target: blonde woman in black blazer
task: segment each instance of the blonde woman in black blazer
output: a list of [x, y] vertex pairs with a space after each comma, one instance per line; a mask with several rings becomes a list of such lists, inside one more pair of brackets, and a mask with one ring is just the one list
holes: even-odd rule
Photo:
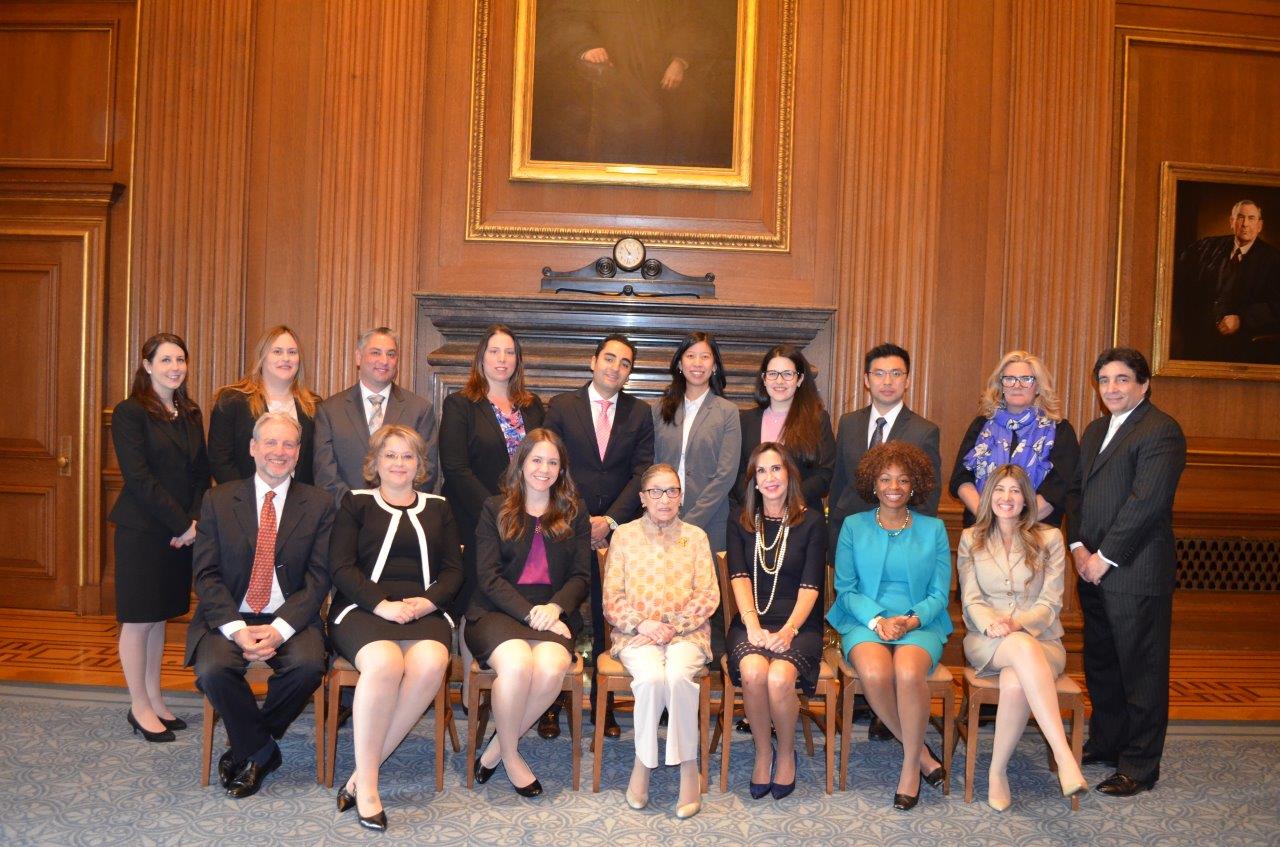
[[540, 795], [542, 786], [519, 754], [518, 741], [559, 695], [564, 675], [572, 663], [574, 642], [583, 622], [577, 610], [587, 594], [590, 576], [590, 524], [565, 463], [565, 448], [558, 435], [545, 428], [529, 432], [513, 459], [503, 483], [503, 494], [486, 500], [477, 530], [477, 588], [467, 615], [466, 640], [475, 658], [497, 672], [491, 700], [496, 732], [473, 765], [476, 783], [487, 783], [501, 761], [515, 790], [525, 797]]
[[180, 336], [161, 332], [144, 342], [129, 397], [115, 407], [112, 417], [112, 436], [124, 486], [107, 519], [116, 525], [114, 539], [117, 618], [121, 625], [119, 653], [131, 699], [128, 723], [149, 741], [174, 741], [173, 731], [187, 726], [166, 707], [159, 685], [165, 621], [189, 611], [192, 574], [192, 549], [202, 497], [209, 486], [209, 469], [200, 411], [186, 392], [188, 350]]
[[371, 436], [364, 474], [374, 487], [345, 493], [331, 536], [330, 568], [336, 592], [329, 613], [329, 635], [335, 649], [361, 672], [352, 704], [356, 770], [336, 795], [340, 813], [356, 806], [362, 827], [384, 831], [388, 824], [379, 795], [379, 765], [393, 752], [416, 723], [446, 678], [454, 623], [447, 610], [462, 580], [457, 532], [445, 498], [414, 491], [424, 481], [428, 467], [426, 442], [412, 428], [394, 424], [381, 427]]

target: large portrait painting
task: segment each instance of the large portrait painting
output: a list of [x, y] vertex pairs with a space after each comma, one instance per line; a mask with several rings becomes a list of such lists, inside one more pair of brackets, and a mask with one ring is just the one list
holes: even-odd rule
[[511, 178], [520, 180], [743, 189], [750, 188], [756, 42], [757, 0], [518, 0], [513, 94]]
[[[1155, 333], [1155, 370], [1160, 375], [1280, 380], [1280, 250], [1272, 239], [1280, 235], [1280, 172], [1165, 162], [1162, 171]], [[1267, 214], [1275, 218], [1273, 232], [1268, 231]]]

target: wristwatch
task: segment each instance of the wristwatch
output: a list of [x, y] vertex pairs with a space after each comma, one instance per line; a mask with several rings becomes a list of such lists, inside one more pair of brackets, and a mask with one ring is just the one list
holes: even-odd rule
[[610, 532], [616, 531], [618, 527], [616, 520], [610, 516], [604, 515], [605, 519], [610, 528]]
[[873, 631], [873, 632], [877, 630], [878, 626], [882, 620], [882, 616], [877, 615], [870, 620], [867, 625], [869, 629]]

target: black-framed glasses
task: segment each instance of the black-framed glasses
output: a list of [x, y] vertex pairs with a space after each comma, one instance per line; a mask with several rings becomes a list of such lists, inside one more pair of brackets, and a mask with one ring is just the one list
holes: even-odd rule
[[761, 373], [764, 380], [772, 382], [781, 380], [787, 382], [795, 380], [799, 373], [793, 370], [784, 370], [782, 371], [770, 370]]
[[676, 499], [681, 496], [681, 487], [670, 487], [668, 488], [656, 488], [644, 489], [643, 493], [653, 500], [666, 499]]
[[1003, 375], [1000, 380], [1003, 387], [1013, 387], [1019, 384], [1028, 388], [1036, 383], [1036, 375]]

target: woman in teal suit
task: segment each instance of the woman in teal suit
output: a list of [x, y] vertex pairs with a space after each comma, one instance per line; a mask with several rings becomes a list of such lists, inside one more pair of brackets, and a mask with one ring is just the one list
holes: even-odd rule
[[939, 787], [947, 776], [938, 758], [923, 742], [931, 705], [926, 680], [939, 660], [952, 626], [947, 609], [950, 586], [950, 549], [943, 521], [910, 510], [926, 503], [936, 484], [930, 460], [917, 446], [892, 440], [867, 451], [855, 474], [858, 493], [868, 502], [879, 502], [875, 509], [848, 516], [841, 529], [835, 557], [835, 601], [826, 618], [840, 634], [844, 652], [859, 674], [869, 705], [903, 745], [903, 765], [892, 806], [905, 812], [917, 804], [921, 777]]

